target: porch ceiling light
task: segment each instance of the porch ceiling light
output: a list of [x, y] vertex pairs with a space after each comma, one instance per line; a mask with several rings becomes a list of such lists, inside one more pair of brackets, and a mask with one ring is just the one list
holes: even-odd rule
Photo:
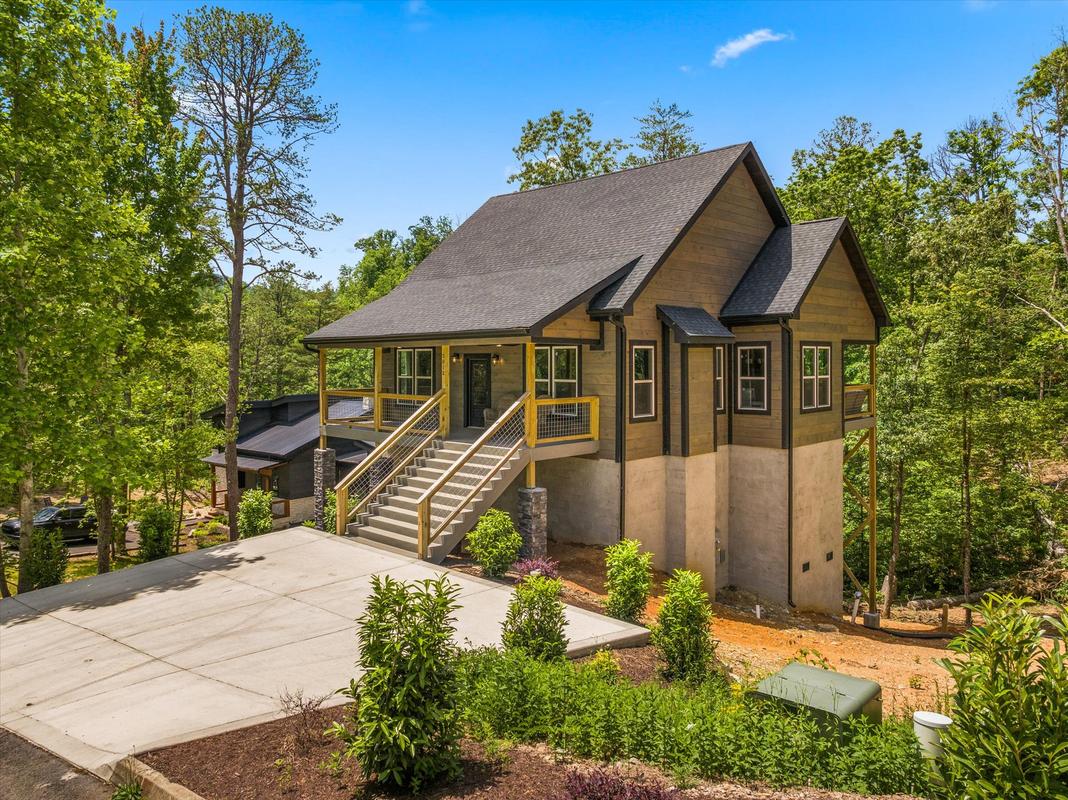
[[494, 353], [491, 359], [493, 365], [495, 366], [499, 365], [503, 363], [503, 359], [500, 354]]
[[462, 360], [462, 355], [459, 353], [453, 353], [451, 356], [451, 361], [454, 363], [460, 363]]

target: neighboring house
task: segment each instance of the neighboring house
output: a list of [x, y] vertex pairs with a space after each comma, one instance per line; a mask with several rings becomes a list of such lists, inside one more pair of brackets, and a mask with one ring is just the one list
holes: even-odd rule
[[[593, 178], [491, 198], [389, 294], [304, 339], [319, 352], [323, 435], [373, 440], [380, 446], [339, 485], [339, 531], [441, 561], [491, 503], [514, 512], [526, 537], [607, 545], [624, 535], [642, 541], [659, 569], [687, 567], [701, 571], [710, 587], [736, 586], [797, 607], [841, 611], [843, 580], [843, 438], [848, 430], [864, 428], [863, 443], [874, 446], [874, 380], [852, 388], [843, 384], [843, 348], [863, 344], [874, 365], [874, 346], [889, 318], [855, 235], [843, 217], [792, 225], [752, 145], [744, 144]], [[324, 383], [330, 352], [343, 348], [374, 348], [374, 387], [338, 391]], [[344, 413], [340, 402], [367, 398], [361, 413]], [[853, 487], [869, 513], [875, 501]]]
[[[313, 476], [313, 453], [321, 435], [317, 394], [299, 394], [246, 403], [238, 419], [238, 486], [241, 491], [251, 488], [269, 489], [274, 495], [273, 512], [275, 529], [282, 528], [314, 518]], [[328, 442], [337, 452], [337, 468], [342, 475], [360, 463], [373, 446], [345, 438]], [[225, 455], [220, 448], [202, 460], [212, 466], [212, 506], [225, 509], [226, 497]], [[224, 427], [225, 407], [219, 406], [202, 413], [202, 417], [220, 428]], [[340, 474], [328, 476], [330, 485], [336, 483]]]

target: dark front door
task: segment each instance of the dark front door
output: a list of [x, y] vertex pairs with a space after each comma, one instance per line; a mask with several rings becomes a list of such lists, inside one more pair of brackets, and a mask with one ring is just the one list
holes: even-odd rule
[[465, 355], [464, 362], [464, 425], [468, 427], [484, 427], [485, 423], [484, 410], [491, 407], [491, 363], [489, 355], [480, 354], [478, 355]]

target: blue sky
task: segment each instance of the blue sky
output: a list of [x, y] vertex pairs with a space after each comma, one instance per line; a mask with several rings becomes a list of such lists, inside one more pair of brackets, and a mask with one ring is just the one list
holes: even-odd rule
[[[844, 113], [868, 120], [884, 135], [898, 128], [921, 133], [930, 148], [969, 117], [1010, 110], [1013, 88], [1034, 62], [1051, 48], [1058, 30], [1068, 26], [1068, 2], [963, 0], [936, 3], [490, 2], [260, 2], [224, 3], [225, 6], [270, 13], [302, 31], [321, 65], [319, 87], [323, 99], [338, 104], [340, 130], [319, 140], [311, 150], [309, 184], [321, 207], [345, 218], [338, 230], [314, 238], [323, 253], [307, 265], [327, 279], [335, 278], [339, 265], [357, 260], [353, 241], [381, 227], [403, 230], [424, 214], [465, 219], [489, 196], [515, 189], [505, 181], [516, 165], [512, 149], [524, 121], [554, 109], [583, 107], [593, 115], [595, 136], [632, 138], [638, 125], [633, 121], [656, 98], [692, 110], [696, 136], [707, 148], [751, 140], [777, 183], [788, 178], [791, 154]], [[194, 4], [159, 0], [112, 0], [120, 28], [169, 20]]]

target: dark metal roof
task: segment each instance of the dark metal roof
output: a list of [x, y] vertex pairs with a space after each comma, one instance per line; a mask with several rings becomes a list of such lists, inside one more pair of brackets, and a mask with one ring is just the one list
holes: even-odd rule
[[774, 207], [776, 220], [787, 220], [750, 144], [740, 144], [670, 161], [571, 182], [491, 198], [432, 253], [390, 294], [306, 337], [308, 344], [412, 338], [529, 332], [583, 299], [592, 299], [591, 310], [605, 312], [623, 311], [739, 162], [763, 174], [762, 193]]
[[734, 334], [703, 308], [657, 305], [657, 315], [672, 328], [678, 342], [696, 344], [716, 343], [734, 340]]
[[889, 324], [889, 317], [851, 227], [844, 216], [784, 226], [774, 230], [720, 311], [719, 318], [727, 323], [765, 318], [796, 317], [807, 293], [835, 244], [841, 239], [869, 304], [878, 328]]
[[[317, 411], [304, 416], [290, 424], [275, 423], [267, 426], [245, 437], [239, 438], [237, 444], [240, 453], [287, 459], [301, 449], [318, 440], [319, 436], [319, 415]], [[335, 418], [359, 416], [364, 410], [363, 400], [344, 398], [330, 401], [330, 414]]]
[[[239, 469], [249, 471], [257, 471], [264, 469], [276, 467], [285, 462], [283, 461], [239, 455], [237, 459], [237, 465]], [[216, 466], [225, 466], [225, 454], [222, 452], [216, 452], [200, 460], [204, 462]]]

